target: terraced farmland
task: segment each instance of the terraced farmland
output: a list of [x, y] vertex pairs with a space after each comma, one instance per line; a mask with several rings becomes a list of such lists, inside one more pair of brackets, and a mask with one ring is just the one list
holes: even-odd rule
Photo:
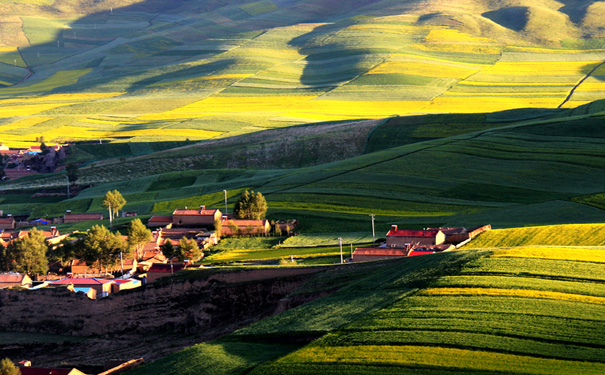
[[[575, 250], [550, 248], [539, 258], [526, 248], [487, 251], [467, 250], [399, 260], [342, 266], [317, 276], [302, 292], [336, 286], [336, 292], [270, 318], [265, 319], [213, 342], [198, 345], [130, 373], [172, 373], [177, 370], [194, 373], [229, 373], [244, 371], [255, 374], [366, 373], [444, 374], [477, 372], [481, 373], [546, 374], [573, 373], [599, 374], [605, 367], [602, 356], [605, 319], [602, 306], [605, 302], [603, 248], [582, 247]], [[271, 359], [259, 354], [267, 340], [280, 347]], [[582, 251], [590, 258], [576, 257]], [[231, 354], [229, 358], [222, 357], [223, 350]], [[548, 252], [557, 253], [553, 258]], [[299, 343], [305, 339], [311, 343]]]
[[[565, 24], [558, 31], [576, 35], [556, 10], [536, 10], [523, 15], [528, 22], [505, 32], [497, 23], [507, 19], [499, 13], [493, 14], [479, 0], [464, 14], [453, 4], [430, 4], [441, 17], [412, 2], [403, 5], [396, 1], [312, 4], [304, 0], [292, 2], [248, 1], [241, 3], [202, 3], [139, 4], [128, 2], [122, 8], [104, 3], [57, 5], [64, 17], [51, 16], [47, 8], [37, 8], [38, 1], [23, 7], [19, 31], [13, 40], [19, 45], [0, 47], [0, 103], [2, 118], [0, 137], [5, 144], [13, 147], [33, 143], [42, 132], [49, 142], [104, 140], [139, 142], [202, 140], [306, 123], [427, 113], [477, 113], [519, 108], [573, 108], [602, 97], [601, 79], [605, 52], [597, 47], [599, 38], [581, 48], [562, 36], [558, 42], [549, 37], [526, 47], [529, 33], [540, 39], [544, 20]], [[18, 101], [29, 102], [32, 98], [51, 104], [55, 93], [70, 93], [75, 101], [26, 111]], [[19, 127], [22, 119], [39, 114], [47, 118], [52, 134], [42, 126], [37, 136]], [[565, 12], [580, 12], [591, 20], [599, 14], [597, 8], [570, 9]], [[574, 27], [587, 27], [595, 22], [588, 22]]]

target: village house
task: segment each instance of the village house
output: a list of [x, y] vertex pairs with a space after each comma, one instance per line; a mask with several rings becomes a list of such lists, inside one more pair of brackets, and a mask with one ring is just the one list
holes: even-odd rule
[[400, 230], [397, 225], [393, 225], [391, 229], [386, 236], [386, 246], [390, 248], [400, 248], [424, 246], [430, 246], [443, 244], [445, 241], [445, 234], [440, 230]]
[[0, 229], [5, 230], [14, 230], [16, 227], [16, 222], [13, 216], [8, 216], [6, 217], [1, 217], [0, 220]]
[[104, 297], [108, 296], [112, 291], [112, 287], [113, 281], [109, 280], [94, 278], [67, 278], [55, 281], [49, 283], [50, 286], [71, 285], [75, 288], [82, 288], [87, 287], [95, 289], [97, 293], [97, 296]]
[[0, 288], [13, 287], [17, 286], [22, 287], [26, 287], [28, 288], [32, 286], [32, 280], [28, 275], [16, 273], [2, 273], [0, 276]]
[[81, 213], [79, 214], [71, 213], [71, 211], [67, 211], [64, 215], [63, 219], [63, 223], [76, 223], [84, 221], [101, 220], [103, 220], [103, 214], [99, 213]]
[[435, 253], [454, 250], [456, 248], [453, 244], [445, 243], [445, 233], [440, 229], [414, 230], [402, 230], [398, 229], [397, 225], [393, 225], [391, 229], [386, 235], [386, 243], [378, 247], [360, 248], [356, 248], [352, 257], [353, 261], [358, 262], [389, 259], [397, 257], [408, 257]]
[[216, 222], [222, 218], [222, 214], [220, 210], [216, 209], [208, 209], [202, 204], [199, 209], [177, 209], [173, 212], [172, 219], [172, 224], [180, 226], [197, 226], [206, 227], [213, 226]]
[[163, 264], [155, 263], [148, 269], [146, 275], [147, 279], [146, 279], [148, 283], [154, 282], [156, 280], [161, 277], [168, 276], [189, 267], [186, 263], [167, 263]]
[[172, 214], [171, 216], [152, 216], [148, 221], [147, 226], [151, 228], [164, 227], [168, 226], [172, 226], [173, 218]]
[[112, 293], [116, 293], [123, 290], [138, 288], [138, 287], [142, 286], [142, 282], [139, 280], [130, 278], [128, 279], [117, 279], [113, 280], [112, 291]]
[[223, 220], [222, 224], [221, 233], [222, 237], [223, 236], [252, 235], [256, 236], [261, 235], [266, 235], [270, 232], [271, 226], [268, 220], [245, 220], [233, 219], [231, 220]]

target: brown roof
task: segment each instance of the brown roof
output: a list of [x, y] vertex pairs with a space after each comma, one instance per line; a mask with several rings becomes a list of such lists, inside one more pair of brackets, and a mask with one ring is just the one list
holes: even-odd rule
[[218, 210], [216, 209], [176, 209], [173, 214], [173, 216], [176, 215], [181, 215], [200, 216], [214, 216]]
[[71, 213], [67, 213], [63, 216], [67, 219], [68, 218], [72, 220], [96, 220], [103, 219], [103, 214], [99, 213], [85, 213], [77, 214]]
[[0, 283], [21, 283], [26, 276], [27, 275], [21, 274], [15, 274], [12, 273], [8, 274], [0, 274]]
[[171, 223], [173, 219], [173, 216], [152, 216], [148, 221], [148, 223], [154, 223], [158, 222], [163, 223]]
[[14, 217], [9, 217], [5, 218], [0, 218], [0, 224], [11, 224], [15, 222]]
[[407, 256], [408, 250], [397, 248], [356, 248], [353, 255], [366, 255], [387, 256]]
[[409, 237], [428, 238], [432, 238], [436, 237], [440, 230], [403, 230], [391, 229], [387, 234], [388, 237]]

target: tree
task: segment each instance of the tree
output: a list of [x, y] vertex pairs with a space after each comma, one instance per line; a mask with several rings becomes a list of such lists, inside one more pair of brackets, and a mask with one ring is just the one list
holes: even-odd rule
[[263, 195], [259, 192], [255, 193], [256, 192], [245, 190], [242, 194], [234, 206], [234, 214], [237, 219], [258, 220], [264, 219], [267, 209], [267, 204]]
[[151, 231], [137, 218], [132, 221], [129, 226], [127, 234], [128, 236], [128, 243], [129, 247], [135, 250], [137, 259], [141, 259], [143, 255], [142, 253], [144, 245], [152, 240], [153, 237]]
[[73, 185], [77, 180], [79, 176], [79, 171], [77, 165], [73, 163], [69, 163], [68, 165], [67, 163], [66, 170], [67, 176], [69, 183]]
[[218, 240], [220, 240], [221, 235], [222, 231], [222, 219], [220, 218], [216, 220], [215, 219], [214, 225], [215, 233]]
[[119, 210], [123, 208], [126, 203], [126, 201], [123, 197], [116, 189], [112, 191], [108, 191], [105, 196], [103, 202], [103, 207], [107, 208], [109, 212], [110, 227], [112, 228], [113, 218], [117, 217]]
[[176, 255], [179, 261], [188, 260], [192, 262], [199, 260], [203, 256], [202, 252], [199, 248], [196, 241], [191, 239], [187, 239], [186, 237], [182, 237], [179, 243], [179, 247]]
[[8, 253], [8, 249], [2, 244], [0, 242], [0, 272], [9, 272], [11, 269], [11, 263], [10, 254]]
[[[83, 259], [87, 264], [91, 265], [96, 262], [107, 269], [111, 266], [115, 266], [120, 256], [120, 254], [125, 252], [126, 247], [124, 241], [120, 235], [116, 233], [112, 233], [104, 226], [94, 225], [89, 231], [83, 241]], [[129, 252], [126, 252], [126, 256], [128, 256]]]
[[170, 260], [174, 257], [176, 256], [176, 250], [173, 245], [171, 240], [167, 239], [165, 243], [161, 246], [161, 250], [163, 255]]
[[45, 274], [48, 269], [48, 261], [47, 257], [48, 247], [44, 233], [38, 230], [34, 226], [27, 236], [21, 238], [10, 244], [8, 250], [12, 265], [12, 271], [26, 274], [30, 276]]
[[5, 358], [0, 361], [0, 375], [19, 375], [22, 373], [21, 372], [14, 364], [9, 358]]

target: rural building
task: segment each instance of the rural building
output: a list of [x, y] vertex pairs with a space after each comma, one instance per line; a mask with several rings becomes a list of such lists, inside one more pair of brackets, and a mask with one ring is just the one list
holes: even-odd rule
[[28, 275], [16, 273], [2, 273], [0, 276], [0, 288], [12, 287], [19, 286], [24, 287], [28, 287], [28, 288], [32, 286], [32, 280]]
[[134, 279], [130, 278], [132, 279], [117, 279], [113, 280], [112, 291], [112, 293], [116, 293], [123, 290], [138, 288], [138, 287], [142, 286], [142, 282], [140, 280]]
[[187, 268], [187, 264], [179, 263], [172, 264], [168, 263], [161, 264], [159, 263], [154, 263], [147, 271], [147, 283], [153, 282], [161, 277], [167, 276]]
[[14, 230], [16, 227], [16, 222], [14, 218], [15, 217], [9, 216], [8, 217], [4, 217], [0, 218], [0, 229], [5, 230]]
[[404, 257], [408, 256], [409, 249], [397, 248], [392, 248], [381, 247], [377, 248], [356, 248], [353, 254], [352, 258], [354, 262], [363, 262], [379, 260], [391, 259], [397, 257]]
[[101, 274], [100, 266], [96, 263], [89, 266], [85, 261], [77, 259], [73, 259], [69, 264], [70, 272], [74, 275], [96, 275]]
[[64, 214], [63, 221], [65, 223], [76, 223], [84, 221], [101, 220], [103, 220], [103, 214], [99, 213], [86, 213], [74, 214], [69, 211]]
[[173, 212], [172, 219], [173, 225], [184, 226], [199, 226], [204, 227], [213, 226], [216, 222], [222, 218], [222, 214], [220, 210], [216, 209], [208, 209], [202, 204], [199, 209], [178, 209]]
[[54, 281], [49, 284], [52, 286], [69, 285], [73, 285], [74, 288], [79, 288], [88, 287], [92, 288], [96, 290], [98, 296], [105, 297], [109, 295], [112, 291], [112, 287], [113, 281], [111, 280], [92, 278], [66, 278], [60, 280]]
[[70, 284], [67, 289], [71, 290], [76, 293], [82, 293], [86, 295], [89, 299], [97, 299], [97, 290], [91, 287], [74, 287]]
[[445, 234], [440, 230], [399, 230], [397, 225], [393, 225], [391, 229], [386, 236], [386, 246], [390, 248], [403, 248], [407, 247], [430, 246], [443, 244], [445, 241]]
[[221, 236], [250, 235], [265, 235], [270, 232], [271, 226], [268, 220], [242, 220], [235, 219], [231, 220], [226, 220], [222, 222]]
[[156, 228], [157, 227], [165, 227], [169, 225], [172, 225], [173, 220], [173, 216], [152, 216], [148, 221], [147, 226], [150, 227]]

